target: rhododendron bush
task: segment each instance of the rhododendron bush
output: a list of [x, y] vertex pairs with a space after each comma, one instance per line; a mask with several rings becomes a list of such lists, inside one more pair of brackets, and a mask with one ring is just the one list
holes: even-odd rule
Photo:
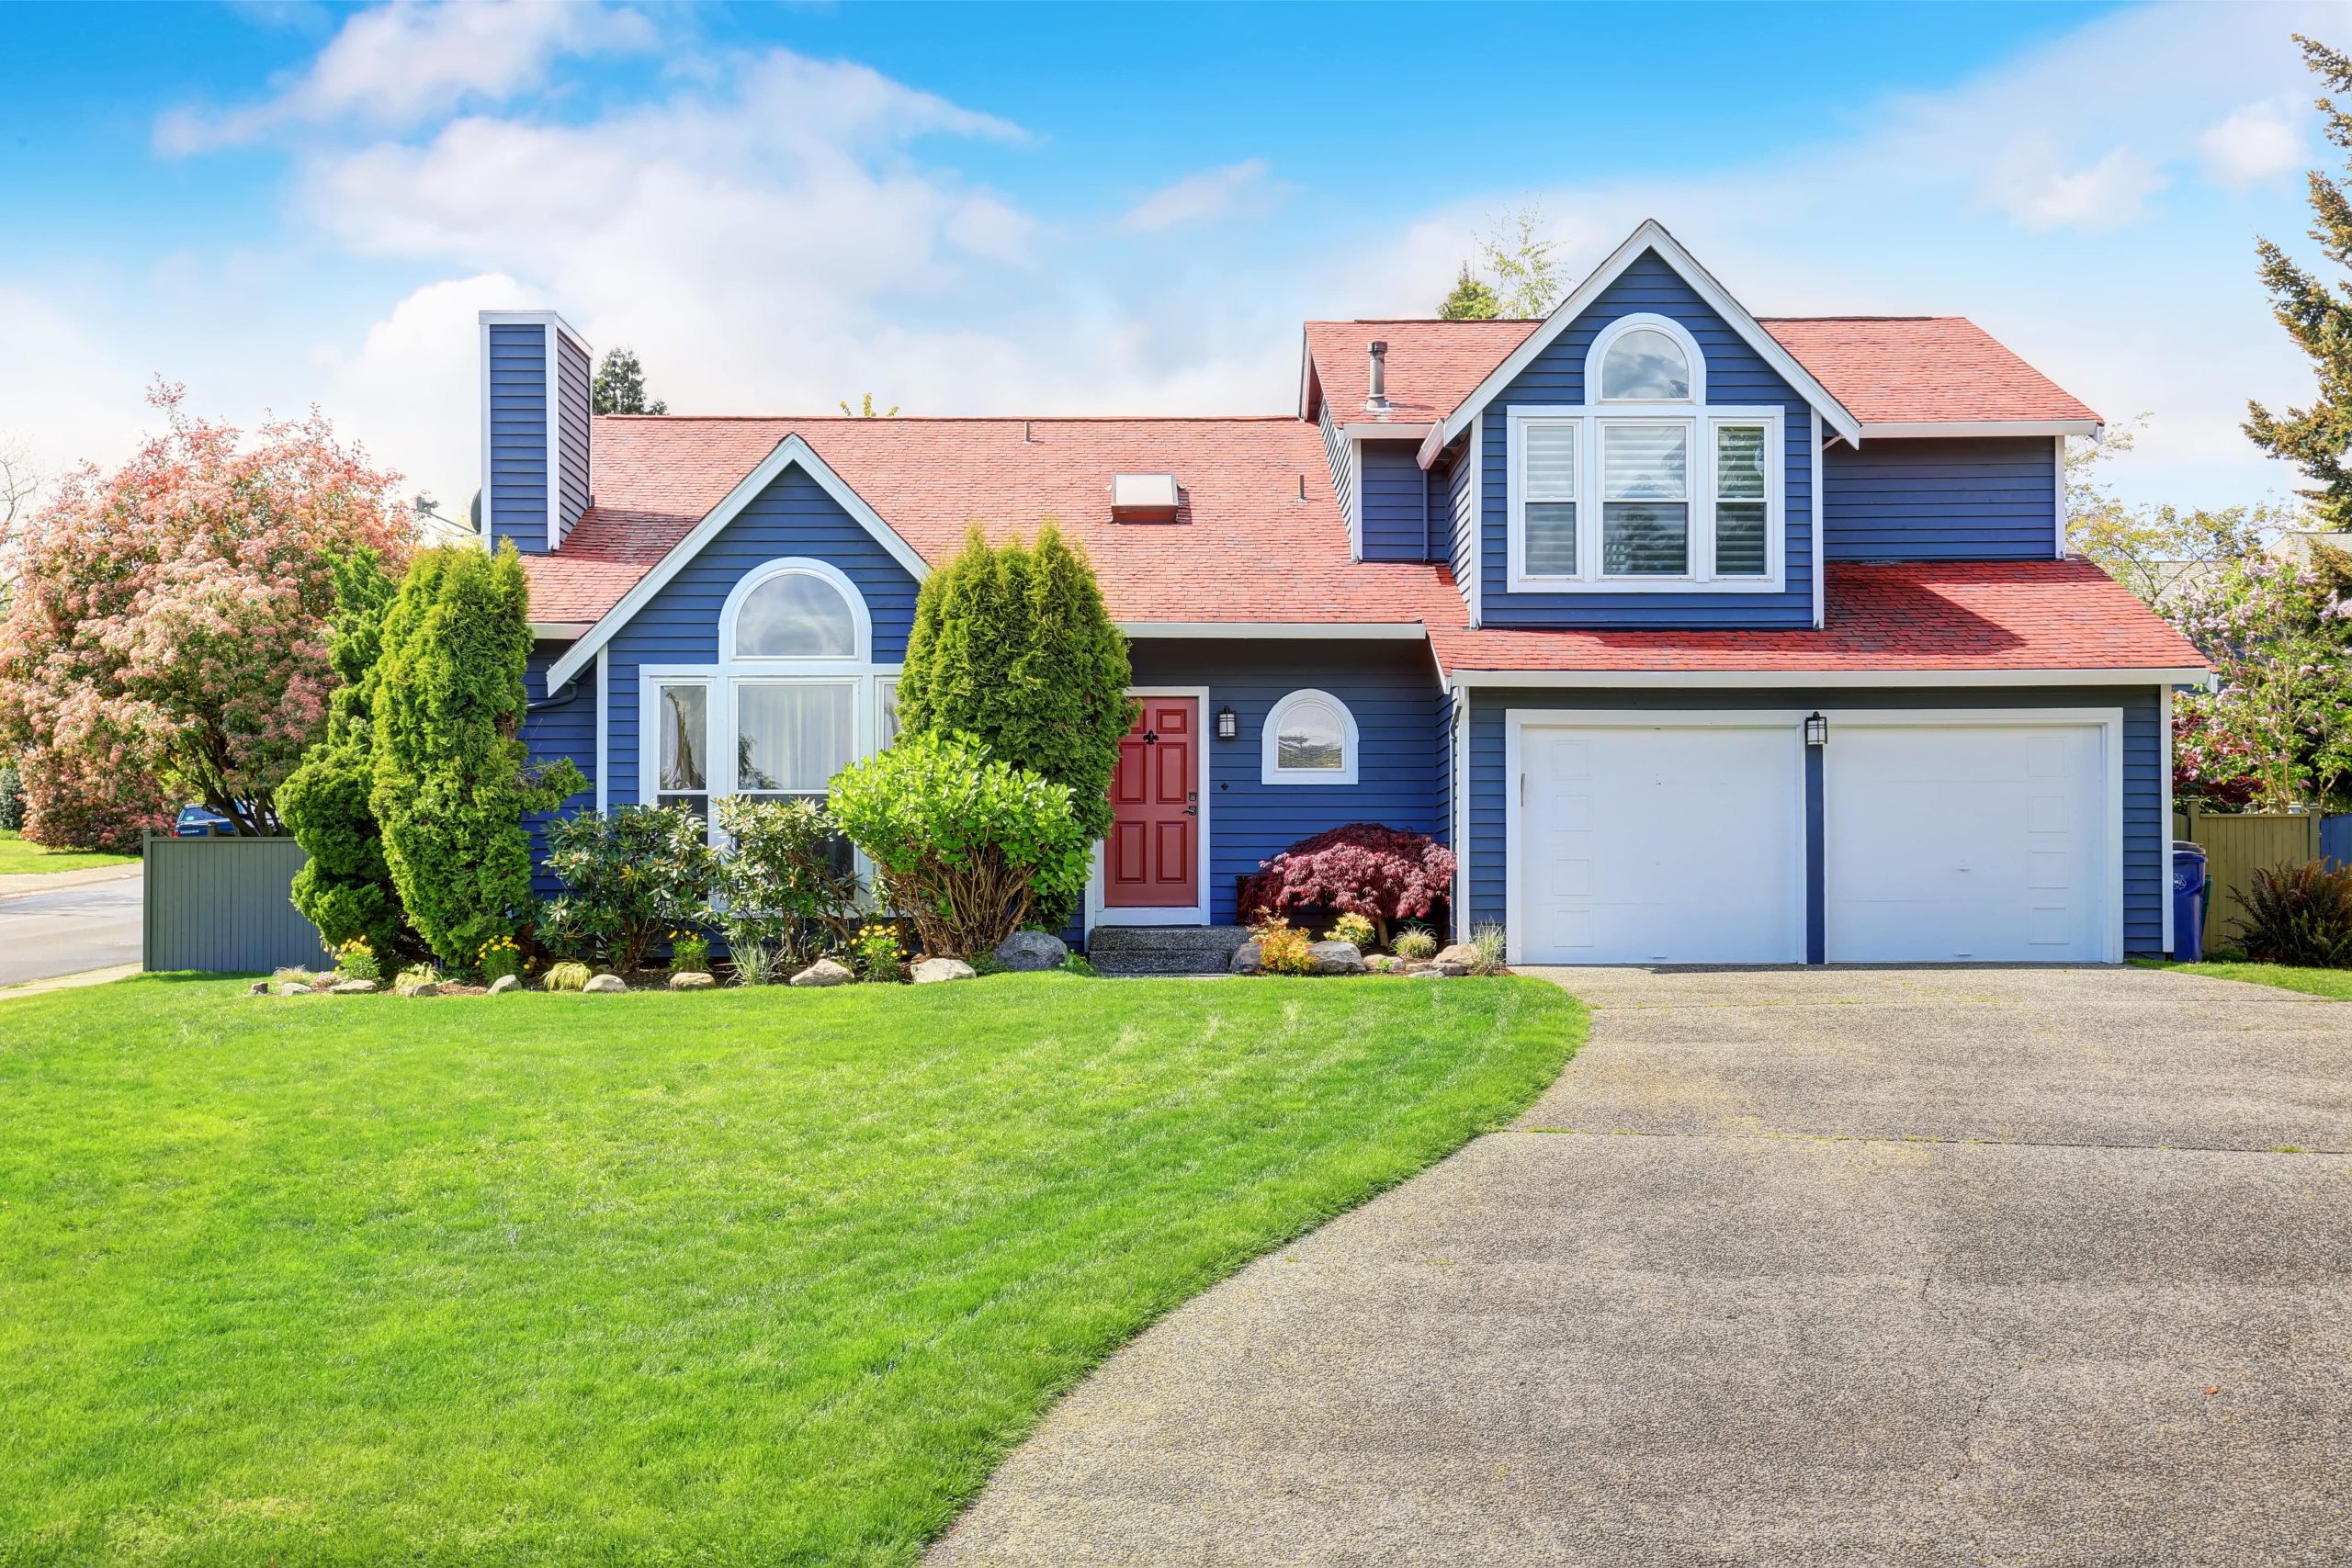
[[1306, 839], [1265, 863], [1241, 891], [1240, 912], [1246, 919], [1295, 908], [1318, 908], [1360, 914], [1374, 921], [1385, 943], [1391, 921], [1427, 916], [1448, 897], [1455, 871], [1455, 855], [1426, 835], [1369, 824], [1351, 824]]
[[2256, 553], [2187, 588], [2167, 613], [2215, 669], [2216, 690], [2184, 694], [2176, 700], [2176, 787], [2216, 804], [2246, 804], [2274, 813], [2336, 799], [2352, 781], [2352, 615], [2326, 575], [2292, 561]]
[[45, 843], [120, 845], [165, 822], [178, 799], [200, 800], [251, 835], [279, 831], [274, 795], [322, 727], [333, 684], [325, 626], [334, 605], [334, 560], [359, 547], [376, 549], [396, 569], [410, 547], [413, 518], [390, 494], [399, 476], [368, 467], [359, 450], [339, 444], [322, 414], [265, 423], [249, 443], [238, 429], [187, 414], [179, 387], [158, 385], [149, 397], [169, 426], [112, 473], [87, 465], [65, 477], [52, 500], [20, 525], [4, 547], [16, 589], [0, 633], [0, 749], [20, 752], [28, 803], [27, 835]]

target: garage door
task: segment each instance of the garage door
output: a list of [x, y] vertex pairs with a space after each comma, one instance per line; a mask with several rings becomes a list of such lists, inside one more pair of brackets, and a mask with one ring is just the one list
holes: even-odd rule
[[1833, 722], [1825, 769], [1826, 956], [1833, 962], [1979, 961], [2102, 961], [2109, 958], [2109, 784], [2102, 728], [2094, 725], [1866, 725]]
[[1519, 957], [1528, 963], [1618, 964], [1803, 961], [1802, 736], [1794, 725], [1776, 720], [1768, 726], [1527, 727], [1519, 731], [1520, 843], [1515, 871]]

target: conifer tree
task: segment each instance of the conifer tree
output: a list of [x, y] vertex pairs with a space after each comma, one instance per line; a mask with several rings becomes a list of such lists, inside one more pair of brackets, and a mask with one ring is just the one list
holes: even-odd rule
[[1451, 321], [1495, 319], [1501, 314], [1500, 304], [1492, 288], [1474, 274], [1468, 263], [1464, 262], [1455, 286], [1437, 310], [1440, 319]]
[[598, 414], [618, 413], [661, 415], [666, 413], [666, 401], [647, 400], [642, 366], [632, 349], [618, 345], [607, 351], [599, 364], [592, 387], [592, 410]]

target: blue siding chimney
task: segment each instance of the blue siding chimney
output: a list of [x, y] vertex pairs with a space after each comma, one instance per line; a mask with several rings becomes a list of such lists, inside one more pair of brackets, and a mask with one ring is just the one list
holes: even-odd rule
[[551, 311], [482, 311], [481, 315], [483, 359], [482, 518], [491, 543], [511, 538], [524, 553], [544, 553], [560, 546], [563, 537], [592, 503], [591, 355], [584, 339]]

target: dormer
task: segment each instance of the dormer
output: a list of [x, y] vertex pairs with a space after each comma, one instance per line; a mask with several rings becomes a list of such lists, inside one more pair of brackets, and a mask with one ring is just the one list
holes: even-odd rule
[[492, 545], [510, 537], [523, 553], [537, 554], [558, 548], [572, 525], [592, 503], [592, 355], [586, 341], [554, 311], [484, 311], [480, 314], [482, 363], [482, 459], [481, 511], [486, 536]]

